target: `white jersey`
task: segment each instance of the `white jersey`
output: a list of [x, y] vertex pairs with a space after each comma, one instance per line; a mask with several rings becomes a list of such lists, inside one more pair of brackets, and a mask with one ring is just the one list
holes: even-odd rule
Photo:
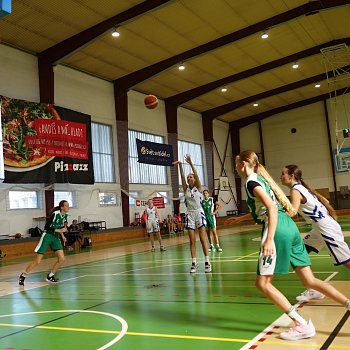
[[300, 184], [297, 184], [292, 187], [301, 193], [306, 198], [306, 203], [301, 203], [298, 212], [307, 222], [312, 224], [312, 229], [304, 238], [304, 242], [308, 250], [318, 253], [325, 246], [333, 260], [333, 264], [337, 266], [350, 262], [350, 251], [349, 247], [345, 241], [341, 228], [337, 221], [331, 217], [326, 207], [319, 201], [317, 197], [313, 194], [304, 186]]
[[298, 213], [304, 218], [306, 222], [311, 223], [317, 222], [322, 219], [330, 216], [326, 207], [321, 203], [317, 197], [313, 194], [305, 187], [302, 184], [298, 183], [291, 188], [300, 192], [306, 199], [306, 203], [300, 203], [299, 210], [298, 208]]
[[145, 211], [146, 211], [147, 216], [147, 220], [149, 221], [153, 221], [158, 220], [156, 213], [156, 207], [154, 206], [151, 208], [147, 206]]
[[185, 194], [186, 206], [188, 211], [196, 211], [200, 210], [203, 211], [203, 209], [201, 205], [201, 202], [204, 198], [202, 194], [198, 189], [197, 187], [193, 187], [192, 189], [188, 186], [186, 191]]

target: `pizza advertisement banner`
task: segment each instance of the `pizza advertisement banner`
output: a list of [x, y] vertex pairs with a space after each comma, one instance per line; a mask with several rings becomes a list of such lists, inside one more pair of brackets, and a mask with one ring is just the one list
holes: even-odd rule
[[91, 116], [50, 104], [31, 102], [0, 96], [3, 148], [5, 171], [4, 183], [61, 183], [94, 184], [91, 137]]

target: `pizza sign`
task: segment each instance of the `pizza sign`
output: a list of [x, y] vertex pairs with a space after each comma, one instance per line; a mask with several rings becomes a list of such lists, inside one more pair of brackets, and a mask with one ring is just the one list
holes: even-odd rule
[[76, 183], [94, 184], [91, 138], [91, 118], [87, 115], [49, 104], [32, 102], [0, 96], [2, 133], [3, 139], [3, 148], [5, 171], [5, 182], [10, 183]]

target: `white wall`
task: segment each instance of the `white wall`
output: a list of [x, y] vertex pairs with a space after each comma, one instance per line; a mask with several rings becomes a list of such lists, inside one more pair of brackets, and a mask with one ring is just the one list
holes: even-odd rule
[[[322, 102], [314, 104], [274, 116], [262, 121], [262, 127], [266, 164], [272, 175], [278, 178], [282, 166], [288, 163], [296, 163], [303, 168], [306, 179], [316, 188], [328, 187], [332, 191], [332, 178], [330, 158], [327, 141], [327, 131]], [[58, 66], [55, 72], [55, 103], [60, 106], [92, 115], [92, 121], [113, 125], [114, 148], [116, 163], [116, 177], [119, 178], [118, 174], [116, 126], [112, 83], [99, 79], [63, 66]], [[38, 71], [36, 57], [0, 44], [0, 94], [11, 97], [33, 101], [39, 101]], [[78, 209], [70, 209], [71, 219], [76, 218], [107, 221], [107, 227], [122, 227], [122, 218], [121, 207], [99, 207], [97, 199], [98, 190], [120, 192], [120, 184], [115, 184], [96, 184], [92, 186], [81, 185], [55, 184], [57, 190], [75, 190], [78, 194]], [[160, 100], [158, 108], [151, 110], [146, 109], [143, 103], [144, 95], [131, 90], [128, 94], [129, 104], [129, 128], [161, 135], [167, 136], [164, 104]], [[7, 191], [13, 186], [8, 184], [0, 184], [0, 234], [13, 234], [17, 232], [26, 232], [28, 228], [33, 226], [33, 218], [44, 216], [46, 212], [42, 209], [34, 210], [7, 210], [6, 201]], [[179, 107], [178, 114], [178, 138], [182, 140], [203, 144], [202, 122], [200, 114]], [[258, 122], [241, 130], [241, 149], [252, 149], [260, 153]], [[227, 138], [228, 124], [214, 120], [214, 137], [221, 156], [223, 156]], [[171, 185], [156, 186], [130, 185], [130, 191], [140, 191], [142, 197], [146, 197], [154, 191], [168, 191], [171, 195]], [[225, 160], [225, 168], [231, 183], [234, 187], [232, 150], [230, 142]], [[338, 186], [349, 184], [349, 173], [335, 175]], [[214, 151], [214, 178], [219, 178], [221, 166]], [[172, 206], [168, 205], [162, 212], [163, 217], [172, 211]], [[330, 108], [331, 130], [334, 130], [334, 114]], [[219, 214], [224, 215], [226, 210], [234, 209], [230, 202]], [[134, 220], [134, 208], [130, 208], [130, 220]], [[349, 109], [345, 108], [341, 113], [343, 120]], [[298, 129], [294, 135], [290, 131], [292, 127]], [[40, 185], [26, 185], [27, 188], [34, 188]], [[333, 148], [335, 148], [335, 139], [333, 135]]]
[[[234, 165], [232, 154], [232, 150], [231, 139], [229, 133], [229, 127], [228, 123], [225, 123], [218, 120], [214, 120], [213, 125], [214, 140], [218, 150], [221, 160], [221, 163], [216, 151], [214, 149], [214, 178], [218, 180], [221, 174], [222, 162], [224, 162], [224, 166], [225, 172], [222, 173], [222, 176], [227, 176], [232, 190], [232, 195], [230, 191], [219, 191], [218, 197], [218, 201], [221, 206], [221, 208], [218, 213], [219, 216], [226, 216], [226, 211], [236, 209], [235, 201], [236, 197], [236, 193], [234, 175], [233, 169]], [[215, 181], [215, 187], [219, 188], [218, 181]], [[226, 156], [225, 155], [225, 149], [226, 149]], [[226, 142], [228, 137], [228, 143]], [[227, 145], [227, 150], [226, 147], [226, 143]]]

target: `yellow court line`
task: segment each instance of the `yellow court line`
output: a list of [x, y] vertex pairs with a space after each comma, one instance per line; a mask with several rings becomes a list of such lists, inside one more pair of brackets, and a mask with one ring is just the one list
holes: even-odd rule
[[[168, 338], [178, 339], [199, 340], [242, 343], [247, 343], [251, 341], [247, 339], [231, 338], [220, 338], [214, 337], [194, 336], [182, 335], [164, 334], [152, 333], [130, 332], [126, 332], [125, 335], [138, 336]], [[0, 323], [0, 327], [10, 327], [31, 328], [51, 330], [54, 330], [91, 333], [115, 334], [119, 334], [120, 331], [89, 329], [74, 328], [64, 327], [42, 326], [35, 326], [19, 324], [12, 324]], [[262, 343], [257, 342], [256, 344], [267, 344], [276, 345], [291, 346], [306, 347], [319, 348], [324, 344], [312, 344], [300, 343], [281, 341], [265, 341]], [[340, 349], [349, 350], [350, 346], [334, 345], [330, 345], [329, 348], [334, 349]]]

